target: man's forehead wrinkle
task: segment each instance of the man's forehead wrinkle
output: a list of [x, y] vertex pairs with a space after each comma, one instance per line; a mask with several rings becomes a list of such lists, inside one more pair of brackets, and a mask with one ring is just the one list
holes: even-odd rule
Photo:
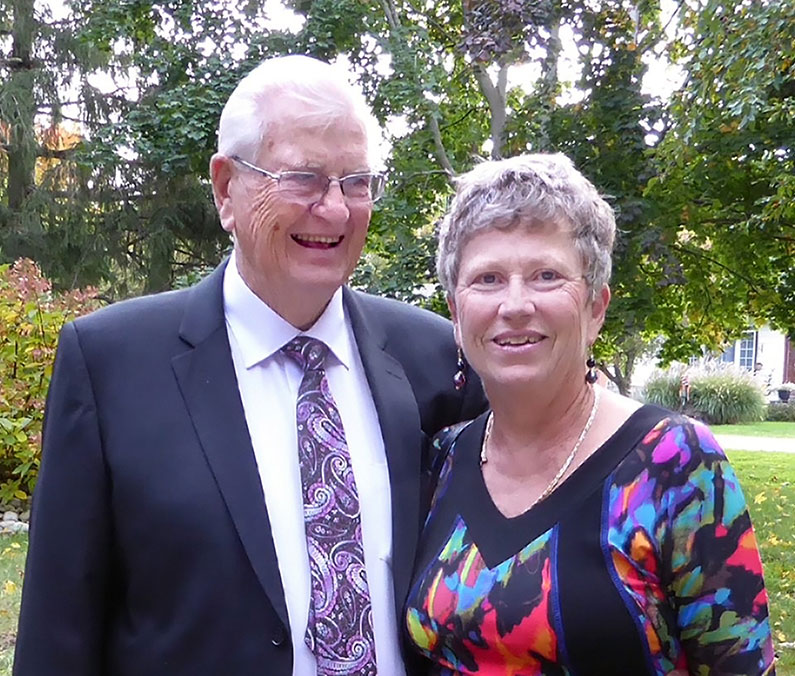
[[[258, 158], [265, 168], [275, 171], [290, 169], [324, 171], [331, 169], [338, 171], [355, 172], [369, 169], [367, 141], [365, 131], [355, 132], [348, 121], [342, 121], [336, 126], [304, 125], [289, 119], [282, 124], [274, 125], [272, 131], [267, 137]], [[311, 143], [307, 140], [319, 136], [323, 137], [334, 136], [344, 137], [349, 140], [344, 149], [332, 148], [324, 142]]]

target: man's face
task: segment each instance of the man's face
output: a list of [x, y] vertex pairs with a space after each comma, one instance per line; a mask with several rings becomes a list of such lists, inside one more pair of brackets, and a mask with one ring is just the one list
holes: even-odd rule
[[[332, 182], [326, 194], [313, 204], [299, 201], [280, 191], [277, 182], [222, 156], [215, 156], [211, 165], [216, 200], [224, 229], [234, 234], [237, 264], [242, 277], [250, 288], [275, 311], [299, 328], [308, 328], [322, 312], [334, 291], [346, 281], [356, 265], [364, 245], [372, 208], [369, 202], [350, 203], [346, 201], [337, 182]], [[336, 177], [369, 170], [366, 133], [358, 120], [346, 117], [319, 126], [316, 121], [303, 121], [296, 117], [296, 105], [282, 105], [282, 114], [276, 116], [256, 157], [244, 159], [275, 173], [291, 170], [313, 171]]]

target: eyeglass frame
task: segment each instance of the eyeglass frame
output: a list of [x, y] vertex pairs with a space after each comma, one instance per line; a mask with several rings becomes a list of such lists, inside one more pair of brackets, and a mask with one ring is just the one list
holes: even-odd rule
[[[346, 179], [367, 176], [380, 179], [380, 191], [376, 197], [371, 196], [369, 200], [361, 200], [362, 203], [374, 203], [380, 199], [384, 194], [386, 182], [386, 175], [381, 172], [356, 172], [339, 177], [329, 176], [320, 172], [310, 171], [289, 170], [281, 172], [272, 172], [257, 166], [243, 159], [237, 155], [231, 155], [230, 158], [234, 161], [252, 170], [273, 180], [277, 181], [277, 185], [280, 185], [282, 177], [289, 175], [313, 175], [319, 177], [325, 177], [327, 180], [327, 185], [318, 196], [316, 201], [320, 201], [327, 193], [330, 187], [332, 181], [336, 181], [339, 185], [342, 194], [346, 200], [351, 199], [345, 194], [343, 183]], [[356, 197], [352, 199], [356, 201]]]

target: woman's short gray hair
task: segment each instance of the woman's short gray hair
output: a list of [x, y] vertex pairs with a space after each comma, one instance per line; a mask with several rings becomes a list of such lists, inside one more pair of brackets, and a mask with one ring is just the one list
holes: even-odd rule
[[456, 286], [463, 248], [474, 235], [493, 228], [508, 229], [521, 225], [529, 227], [536, 223], [552, 223], [571, 228], [574, 245], [582, 257], [585, 277], [592, 296], [610, 281], [612, 263], [611, 258], [615, 235], [615, 217], [612, 209], [566, 156], [558, 154], [526, 154], [506, 159], [484, 162], [456, 179], [457, 192], [441, 225], [437, 255], [437, 272], [445, 291], [452, 297]]
[[381, 130], [360, 91], [349, 82], [343, 68], [300, 54], [266, 59], [245, 76], [238, 84], [227, 101], [221, 114], [218, 132], [218, 152], [227, 156], [238, 155], [255, 163], [269, 128], [274, 121], [273, 111], [284, 111], [283, 105], [276, 106], [274, 102], [296, 104], [291, 110], [300, 111], [296, 114], [301, 120], [317, 121], [318, 125], [328, 124], [349, 117], [360, 121], [368, 141], [368, 157], [372, 168], [379, 163], [379, 148], [381, 140]]

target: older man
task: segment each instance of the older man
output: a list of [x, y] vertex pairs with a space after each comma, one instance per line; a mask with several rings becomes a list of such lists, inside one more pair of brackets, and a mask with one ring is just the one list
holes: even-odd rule
[[332, 66], [301, 56], [267, 60], [243, 79], [223, 109], [217, 153], [211, 160], [212, 185], [221, 223], [235, 241], [231, 259], [193, 289], [119, 303], [63, 328], [48, 402], [42, 466], [36, 494], [15, 664], [17, 676], [217, 676], [405, 673], [399, 648], [400, 608], [406, 594], [421, 516], [422, 477], [428, 461], [427, 434], [478, 412], [484, 404], [477, 380], [456, 391], [452, 380], [456, 356], [448, 322], [402, 304], [357, 293], [343, 286], [361, 254], [374, 202], [383, 190], [383, 177], [372, 169], [370, 116], [361, 99]]

